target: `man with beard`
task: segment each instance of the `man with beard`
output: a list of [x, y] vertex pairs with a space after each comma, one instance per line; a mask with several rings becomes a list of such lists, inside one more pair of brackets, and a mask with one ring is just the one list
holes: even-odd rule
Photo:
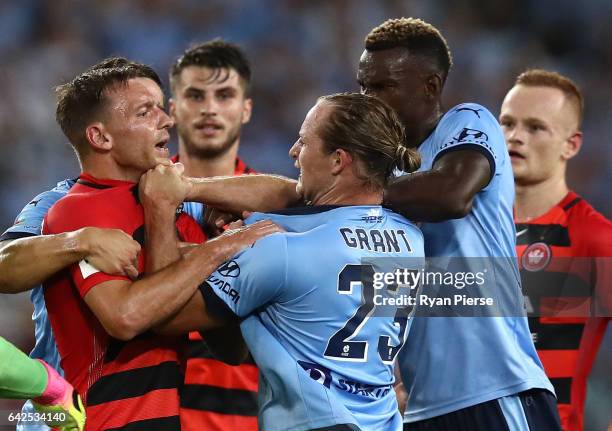
[[[409, 393], [404, 425], [406, 430], [485, 430], [510, 428], [520, 430], [560, 430], [553, 389], [545, 374], [532, 342], [524, 310], [515, 250], [515, 231], [512, 216], [514, 192], [512, 172], [502, 132], [496, 120], [485, 107], [472, 103], [458, 105], [445, 112], [442, 106], [442, 91], [452, 63], [447, 42], [435, 27], [417, 18], [389, 19], [367, 34], [357, 76], [362, 92], [376, 96], [389, 104], [397, 113], [406, 130], [405, 146], [418, 149], [423, 160], [419, 172], [396, 179], [385, 188], [385, 204], [410, 219], [423, 222], [426, 256], [461, 265], [460, 271], [475, 273], [483, 270], [483, 263], [492, 266], [495, 279], [485, 285], [487, 289], [470, 289], [479, 298], [494, 297], [499, 311], [480, 308], [485, 317], [464, 317], [458, 308], [436, 310], [442, 317], [415, 317], [410, 335], [414, 341], [408, 342], [397, 359]], [[195, 180], [190, 197], [234, 213], [244, 210], [270, 210], [298, 202], [300, 198], [292, 189], [290, 180], [268, 176], [215, 180]]]
[[[171, 159], [185, 165], [185, 174], [194, 177], [228, 176], [252, 173], [251, 169], [237, 156], [240, 142], [241, 129], [250, 119], [253, 102], [250, 97], [251, 73], [249, 61], [238, 46], [219, 39], [192, 46], [179, 57], [170, 70], [170, 80], [172, 96], [169, 102], [169, 112], [175, 122], [179, 146], [178, 154]], [[257, 406], [258, 372], [252, 360], [237, 366], [231, 366], [214, 358], [198, 332], [191, 332], [189, 336], [185, 384], [181, 391], [181, 421], [183, 430], [201, 430], [221, 431], [230, 429], [257, 430]], [[182, 209], [203, 225], [204, 213], [202, 203], [184, 201]]]

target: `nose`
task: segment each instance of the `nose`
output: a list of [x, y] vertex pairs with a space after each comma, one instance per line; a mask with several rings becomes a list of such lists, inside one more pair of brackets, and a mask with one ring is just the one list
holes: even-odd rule
[[300, 147], [299, 141], [296, 141], [292, 146], [289, 151], [289, 155], [293, 160], [297, 160], [299, 153], [299, 145]]
[[200, 112], [201, 115], [216, 115], [216, 104], [213, 97], [206, 97], [202, 103], [201, 105]]
[[515, 126], [510, 129], [506, 128], [504, 131], [505, 139], [506, 137], [507, 144], [524, 144], [525, 140], [524, 139], [524, 134], [521, 127]]
[[168, 129], [173, 127], [174, 126], [174, 122], [173, 118], [168, 115], [164, 110], [161, 110], [160, 121], [160, 128], [163, 129]]

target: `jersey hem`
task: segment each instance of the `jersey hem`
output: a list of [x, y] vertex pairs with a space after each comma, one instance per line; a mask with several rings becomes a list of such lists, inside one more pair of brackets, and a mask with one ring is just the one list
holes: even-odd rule
[[554, 390], [551, 384], [546, 385], [539, 380], [533, 380], [529, 379], [508, 387], [495, 390], [484, 395], [474, 396], [470, 397], [459, 403], [454, 402], [450, 405], [446, 404], [438, 407], [417, 413], [405, 413], [403, 419], [403, 423], [410, 423], [433, 418], [457, 411], [466, 408], [503, 397], [513, 395], [531, 389], [544, 389], [549, 391], [554, 394]]

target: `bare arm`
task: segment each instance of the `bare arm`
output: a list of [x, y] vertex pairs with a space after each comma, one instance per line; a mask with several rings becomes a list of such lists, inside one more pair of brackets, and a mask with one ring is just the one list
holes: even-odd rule
[[472, 150], [458, 150], [443, 154], [430, 171], [420, 172], [401, 177], [392, 182], [386, 189], [384, 201], [386, 205], [410, 219], [416, 221], [435, 222], [451, 219], [462, 218], [470, 212], [475, 195], [489, 183], [491, 176], [491, 169], [488, 159], [479, 152]]
[[238, 231], [233, 231], [199, 246], [173, 264], [157, 272], [135, 282], [120, 280], [112, 280], [101, 283], [92, 288], [84, 297], [85, 301], [110, 335], [121, 340], [128, 340], [167, 319], [187, 303], [201, 283], [223, 262], [243, 248], [251, 244], [264, 236], [280, 231], [280, 228], [269, 221], [261, 221]]
[[192, 184], [186, 200], [202, 202], [208, 205], [231, 213], [240, 214], [244, 211], [254, 211], [265, 212], [296, 205], [302, 200], [296, 191], [296, 181], [285, 177], [273, 175], [244, 175], [242, 176], [203, 178], [190, 178], [186, 179]]
[[112, 274], [120, 274], [132, 277], [137, 276], [136, 261], [140, 248], [139, 244], [122, 231], [113, 229], [103, 229], [92, 227], [87, 227], [76, 231], [53, 235], [46, 235], [13, 240], [0, 243], [0, 293], [17, 293], [29, 290], [62, 269], [83, 259], [87, 259], [92, 265], [105, 272]]
[[178, 206], [183, 200], [188, 187], [181, 177], [184, 168], [182, 164], [178, 163], [174, 165], [158, 165], [144, 174], [139, 181], [139, 194], [144, 210], [147, 255], [145, 273], [151, 273], [163, 268], [178, 260], [181, 256], [179, 249], [179, 240], [175, 224], [176, 210]]

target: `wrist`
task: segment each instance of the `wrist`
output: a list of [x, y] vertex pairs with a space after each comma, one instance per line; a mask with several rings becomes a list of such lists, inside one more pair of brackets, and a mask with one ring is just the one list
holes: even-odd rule
[[[202, 246], [198, 246], [198, 250], [204, 257], [213, 261], [224, 262], [228, 260], [237, 253], [240, 248], [237, 245], [235, 241], [229, 239], [229, 235], [222, 235], [207, 241]], [[191, 255], [196, 253], [190, 253]]]
[[145, 208], [144, 215], [146, 228], [149, 229], [153, 226], [161, 226], [161, 227], [169, 225], [174, 226], [175, 219], [177, 206], [170, 205], [166, 203], [165, 204], [161, 204], [154, 207]]
[[93, 246], [91, 239], [91, 230], [96, 228], [89, 227], [85, 227], [72, 232], [68, 232], [61, 235], [65, 235], [65, 247], [80, 258], [83, 259], [91, 253]]
[[187, 185], [187, 191], [185, 199], [187, 201], [203, 202], [202, 196], [206, 196], [207, 182], [201, 178], [184, 177], [185, 182]]
[[65, 395], [67, 387], [67, 382], [52, 368], [43, 360], [38, 360], [45, 370], [47, 377], [47, 384], [43, 393], [39, 396], [32, 400], [43, 405], [59, 404]]

